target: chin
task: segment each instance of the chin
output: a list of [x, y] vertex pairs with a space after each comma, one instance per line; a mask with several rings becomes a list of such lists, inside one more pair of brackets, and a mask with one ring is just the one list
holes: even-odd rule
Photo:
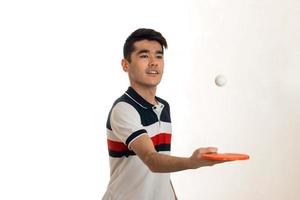
[[148, 82], [149, 85], [153, 86], [157, 86], [160, 82], [160, 81], [161, 80], [157, 81]]
[[143, 84], [147, 87], [158, 87], [156, 86], [160, 83], [159, 82], [157, 83], [145, 83]]
[[150, 87], [148, 88], [155, 87], [158, 85], [159, 85], [159, 84], [161, 80], [152, 80], [154, 79], [150, 80], [144, 79], [145, 80], [141, 80], [137, 82], [139, 85], [143, 85], [145, 87]]

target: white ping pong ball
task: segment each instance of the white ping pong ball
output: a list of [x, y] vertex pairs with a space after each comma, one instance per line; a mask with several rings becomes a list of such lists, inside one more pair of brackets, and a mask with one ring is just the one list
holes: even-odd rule
[[216, 76], [215, 80], [215, 84], [220, 87], [224, 86], [227, 82], [227, 80], [225, 76], [223, 75], [220, 75]]

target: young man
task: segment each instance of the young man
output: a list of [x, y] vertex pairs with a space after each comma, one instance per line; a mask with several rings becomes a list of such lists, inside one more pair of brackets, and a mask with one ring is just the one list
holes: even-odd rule
[[130, 87], [120, 98], [116, 100], [109, 114], [107, 122], [107, 136], [110, 165], [110, 181], [106, 192], [102, 200], [175, 200], [176, 196], [170, 180], [170, 172], [196, 168], [213, 165], [222, 162], [204, 160], [201, 155], [205, 153], [216, 153], [217, 149], [212, 147], [204, 148], [200, 148], [194, 151], [190, 157], [176, 157], [170, 155], [171, 137], [171, 127], [170, 108], [168, 103], [164, 100], [156, 96], [156, 89], [162, 78], [164, 67], [164, 48], [167, 48], [167, 43], [164, 37], [160, 33], [150, 29], [138, 29], [129, 36], [124, 44], [122, 64], [123, 70], [128, 73], [130, 83]]

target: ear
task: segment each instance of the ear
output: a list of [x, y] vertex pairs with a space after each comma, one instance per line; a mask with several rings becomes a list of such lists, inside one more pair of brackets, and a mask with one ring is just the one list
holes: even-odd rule
[[122, 67], [125, 72], [128, 72], [129, 64], [129, 63], [126, 59], [122, 59], [121, 63]]

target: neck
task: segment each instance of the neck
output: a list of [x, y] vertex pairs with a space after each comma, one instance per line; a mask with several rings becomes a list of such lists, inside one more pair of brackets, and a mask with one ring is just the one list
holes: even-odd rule
[[133, 85], [130, 86], [142, 97], [147, 101], [152, 104], [154, 105], [158, 103], [157, 102], [155, 98], [156, 94], [156, 86], [154, 87], [145, 87]]

